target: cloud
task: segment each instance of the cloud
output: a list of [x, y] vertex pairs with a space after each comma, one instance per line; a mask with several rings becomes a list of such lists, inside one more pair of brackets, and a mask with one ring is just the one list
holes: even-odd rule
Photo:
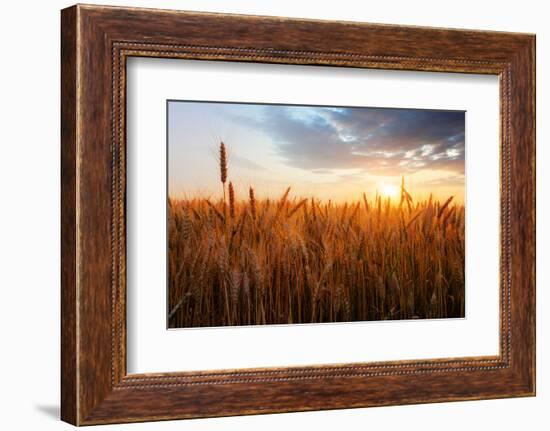
[[258, 164], [245, 157], [236, 154], [231, 152], [229, 155], [229, 158], [231, 165], [251, 170], [261, 170], [264, 168]]
[[357, 168], [374, 175], [397, 175], [413, 173], [425, 169], [449, 170], [459, 174], [464, 174], [465, 112], [403, 109], [357, 108], [331, 108], [296, 106], [264, 105], [261, 115], [252, 118], [245, 116], [240, 119], [257, 128], [270, 137], [276, 148], [277, 154], [292, 166], [315, 172], [323, 172], [328, 170]]

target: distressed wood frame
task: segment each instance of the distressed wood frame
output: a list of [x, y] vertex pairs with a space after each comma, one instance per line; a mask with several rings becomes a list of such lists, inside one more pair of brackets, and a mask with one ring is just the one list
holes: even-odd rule
[[[525, 396], [535, 395], [535, 35], [413, 27], [127, 8], [77, 5], [61, 11], [62, 88], [61, 99], [62, 236], [61, 419], [76, 425], [328, 409]], [[279, 368], [147, 374], [126, 374], [125, 324], [125, 63], [129, 56], [135, 56], [350, 67], [492, 74], [500, 76], [501, 202], [500, 352], [499, 356]]]

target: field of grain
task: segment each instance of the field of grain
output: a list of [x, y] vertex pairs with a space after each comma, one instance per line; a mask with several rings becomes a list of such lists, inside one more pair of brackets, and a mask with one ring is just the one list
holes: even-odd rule
[[220, 189], [224, 196], [216, 201], [208, 199], [170, 199], [168, 205], [169, 328], [192, 327], [356, 321], [464, 317], [464, 206], [455, 204], [451, 196], [443, 203], [430, 198], [420, 202], [414, 201], [402, 181], [400, 196], [393, 200], [377, 196], [370, 201], [365, 194], [352, 202], [342, 203], [322, 202], [312, 198], [293, 196], [291, 186], [277, 199], [256, 199], [254, 187], [250, 187], [246, 196], [237, 196], [233, 184], [229, 181], [225, 149], [222, 144], [220, 151]]

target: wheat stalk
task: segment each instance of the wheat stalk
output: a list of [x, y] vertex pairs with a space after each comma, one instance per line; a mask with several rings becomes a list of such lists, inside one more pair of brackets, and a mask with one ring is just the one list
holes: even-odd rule
[[229, 182], [228, 188], [229, 200], [229, 208], [231, 220], [235, 218], [235, 194], [232, 182]]
[[256, 220], [256, 202], [254, 190], [251, 186], [249, 189], [249, 202], [250, 206], [251, 216], [253, 220]]
[[287, 218], [291, 218], [299, 209], [305, 205], [308, 199], [307, 198], [303, 198], [305, 199], [300, 200], [298, 204], [296, 204], [292, 210], [288, 212], [287, 217]]
[[454, 196], [450, 196], [444, 203], [439, 210], [437, 217], [439, 220], [451, 202], [453, 200]]
[[[223, 211], [224, 217], [226, 213], [226, 191], [225, 184], [227, 180], [228, 168], [227, 154], [225, 145], [222, 140], [220, 143], [219, 154], [220, 178], [222, 184], [223, 194]], [[225, 221], [225, 216], [223, 220]]]

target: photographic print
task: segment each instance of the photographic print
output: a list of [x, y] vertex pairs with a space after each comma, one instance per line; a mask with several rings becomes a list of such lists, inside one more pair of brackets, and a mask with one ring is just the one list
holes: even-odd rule
[[167, 101], [168, 190], [167, 229], [168, 265], [168, 291], [167, 320], [169, 328], [210, 327], [279, 324], [302, 324], [364, 321], [461, 318], [465, 313], [465, 111], [184, 101]]

